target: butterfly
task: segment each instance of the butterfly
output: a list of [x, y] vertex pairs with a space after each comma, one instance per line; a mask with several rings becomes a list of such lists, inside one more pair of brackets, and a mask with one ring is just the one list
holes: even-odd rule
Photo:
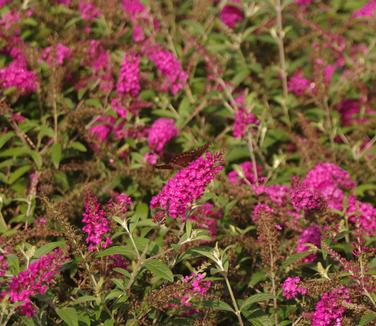
[[209, 145], [210, 144], [206, 144], [204, 145], [199, 147], [193, 150], [177, 154], [173, 154], [170, 158], [166, 159], [164, 163], [162, 164], [155, 165], [155, 168], [162, 169], [167, 169], [182, 168], [187, 166], [193, 161], [197, 159], [208, 149]]

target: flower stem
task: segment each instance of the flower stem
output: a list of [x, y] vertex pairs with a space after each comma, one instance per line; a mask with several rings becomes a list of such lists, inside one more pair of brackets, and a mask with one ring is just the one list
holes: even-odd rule
[[231, 285], [228, 279], [227, 274], [225, 271], [223, 274], [228, 290], [232, 301], [236, 316], [237, 316], [239, 323], [242, 326], [244, 326], [244, 324], [242, 320], [241, 313], [239, 309], [234, 295], [232, 290]]
[[[280, 73], [282, 81], [283, 95], [284, 99], [286, 99], [288, 95], [287, 73], [286, 70], [286, 62], [284, 46], [284, 35], [282, 19], [282, 11], [281, 0], [275, 0], [275, 7], [277, 22], [277, 27], [276, 36], [279, 54], [280, 68]], [[286, 103], [282, 103], [282, 107], [286, 117], [289, 126], [290, 125], [290, 121], [288, 109]]]

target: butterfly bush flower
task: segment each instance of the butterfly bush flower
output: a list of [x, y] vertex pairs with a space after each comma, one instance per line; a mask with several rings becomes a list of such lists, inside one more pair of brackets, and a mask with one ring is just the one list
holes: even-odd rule
[[151, 126], [149, 130], [148, 139], [148, 144], [150, 149], [158, 153], [161, 153], [168, 142], [178, 135], [179, 132], [177, 128], [174, 120], [169, 118], [160, 118], [155, 120]]
[[122, 194], [117, 194], [110, 199], [106, 206], [107, 206], [108, 211], [109, 209], [113, 215], [121, 214], [125, 214], [129, 209], [132, 204], [132, 200], [131, 197], [124, 193], [120, 193]]
[[203, 296], [207, 293], [211, 286], [211, 282], [209, 281], [204, 281], [205, 275], [203, 274], [197, 273], [193, 273], [189, 276], [185, 276], [183, 280], [183, 283], [189, 283], [191, 286], [191, 288], [186, 290], [180, 299], [181, 304], [186, 307], [191, 307], [192, 305], [191, 300], [192, 302], [192, 298], [197, 297], [199, 298]]
[[14, 0], [0, 0], [0, 9], [4, 7], [6, 5], [12, 2]]
[[108, 269], [111, 270], [115, 268], [118, 268], [127, 269], [129, 265], [129, 261], [126, 258], [119, 254], [115, 254], [108, 257], [111, 261], [112, 262], [108, 265]]
[[[0, 21], [0, 26], [3, 30], [7, 31], [10, 30], [16, 26], [20, 21], [22, 17], [20, 12], [14, 9], [12, 9], [1, 16]], [[15, 31], [17, 33], [21, 32], [20, 31], [18, 27], [17, 28]]]
[[79, 4], [79, 10], [81, 14], [81, 16], [83, 20], [87, 20], [89, 21], [94, 19], [100, 15], [100, 11], [96, 7], [92, 1], [82, 0], [81, 0]]
[[149, 152], [144, 155], [144, 161], [149, 164], [151, 165], [155, 165], [157, 163], [158, 159], [158, 154], [151, 152]]
[[302, 96], [307, 93], [313, 90], [314, 90], [315, 86], [312, 82], [304, 77], [302, 72], [297, 72], [289, 79], [288, 84], [288, 89], [289, 91], [297, 96]]
[[2, 255], [0, 255], [0, 277], [1, 277], [5, 275], [8, 268], [8, 264], [6, 258]]
[[18, 65], [17, 62], [13, 62], [5, 68], [0, 69], [0, 89], [6, 89], [14, 87], [19, 91], [21, 95], [25, 95], [36, 91], [38, 83], [37, 80], [37, 76], [35, 72], [31, 71], [24, 67]]
[[243, 137], [246, 133], [249, 125], [258, 125], [259, 121], [256, 116], [252, 113], [247, 111], [247, 110], [245, 106], [245, 95], [241, 95], [237, 97], [236, 96], [235, 101], [238, 106], [235, 111], [234, 116], [233, 135], [235, 138], [239, 138]]
[[[244, 162], [239, 165], [241, 169], [244, 176], [251, 184], [256, 183], [256, 177], [254, 173], [252, 162], [248, 161], [247, 161], [245, 162]], [[246, 183], [236, 170], [232, 170], [228, 175], [228, 178], [229, 182], [236, 185], [239, 184], [244, 184]], [[257, 172], [258, 182], [261, 182], [264, 178], [260, 177], [262, 173], [262, 168], [261, 166], [257, 164], [256, 167]]]
[[112, 98], [111, 104], [112, 108], [120, 118], [126, 118], [128, 114], [128, 113], [127, 109], [123, 106], [120, 99], [118, 98], [114, 98], [113, 100]]
[[303, 211], [307, 212], [323, 208], [324, 202], [320, 194], [316, 189], [308, 188], [298, 183], [298, 180], [293, 180], [293, 186], [291, 190], [291, 203], [296, 210], [299, 211], [303, 210]]
[[354, 196], [350, 196], [347, 209], [346, 214], [352, 222], [356, 223], [368, 234], [372, 236], [376, 234], [376, 208], [372, 206], [372, 205], [368, 203], [364, 203], [358, 200]]
[[274, 210], [269, 206], [265, 204], [257, 204], [253, 210], [252, 213], [252, 219], [253, 221], [257, 221], [263, 213], [264, 214], [273, 214], [274, 212]]
[[240, 6], [240, 1], [241, 0], [230, 0], [223, 8], [220, 13], [220, 18], [223, 23], [227, 26], [232, 29], [235, 28], [238, 23], [244, 19], [244, 15], [243, 11]]
[[125, 53], [123, 61], [121, 65], [119, 76], [117, 84], [117, 92], [120, 96], [120, 94], [129, 94], [132, 96], [136, 97], [139, 93], [141, 89], [140, 82], [140, 62], [141, 58], [137, 54], [131, 53]]
[[138, 26], [134, 26], [132, 32], [132, 40], [137, 43], [145, 40], [145, 35], [143, 30], [142, 27]]
[[45, 294], [48, 289], [48, 286], [59, 273], [59, 270], [64, 263], [66, 259], [60, 249], [53, 250], [53, 252], [43, 256], [29, 265], [27, 269], [12, 277], [8, 285], [8, 289], [7, 293], [13, 303], [21, 303], [20, 310], [22, 314], [31, 317], [36, 313], [35, 309], [31, 301], [32, 296]]
[[295, 298], [298, 294], [304, 295], [307, 293], [307, 289], [303, 286], [298, 286], [301, 280], [299, 277], [288, 277], [284, 282], [282, 285], [283, 292], [283, 296], [287, 299], [291, 299]]
[[144, 51], [148, 57], [155, 65], [160, 72], [165, 78], [162, 84], [162, 89], [166, 91], [170, 90], [173, 95], [175, 95], [181, 90], [185, 87], [188, 78], [188, 74], [184, 71], [180, 62], [175, 56], [174, 54], [169, 51], [162, 49], [159, 45], [151, 46], [144, 47]]
[[56, 3], [66, 6], [69, 6], [71, 4], [71, 0], [55, 0]]
[[90, 133], [97, 138], [96, 139], [102, 142], [106, 141], [110, 135], [113, 130], [113, 127], [116, 121], [115, 117], [109, 116], [101, 116], [96, 119], [95, 124], [94, 126], [89, 129], [89, 133]]
[[364, 111], [365, 115], [362, 119], [359, 115], [361, 111], [362, 104], [361, 101], [354, 99], [346, 99], [337, 105], [337, 109], [341, 116], [341, 124], [344, 126], [350, 126], [354, 124], [359, 124], [366, 123], [371, 115], [376, 115], [376, 111], [372, 110], [367, 106]]
[[85, 210], [82, 221], [85, 225], [82, 229], [87, 235], [86, 242], [88, 245], [88, 250], [91, 252], [100, 248], [106, 248], [111, 244], [111, 240], [106, 234], [110, 231], [109, 227], [109, 223], [106, 217], [105, 212], [100, 206], [98, 202], [96, 197], [92, 195], [88, 195], [85, 201]]
[[299, 5], [302, 6], [306, 6], [310, 5], [313, 1], [314, 0], [295, 0], [294, 2]]
[[316, 305], [315, 310], [312, 316], [312, 326], [329, 326], [334, 325], [338, 326], [342, 325], [342, 321], [344, 313], [346, 312], [346, 308], [343, 306], [342, 302], [349, 304], [351, 303], [349, 290], [342, 286], [341, 287], [335, 288], [328, 292], [323, 294], [322, 298]]
[[123, 9], [132, 17], [134, 17], [145, 12], [146, 10], [145, 6], [142, 4], [140, 0], [123, 0], [122, 3]]
[[186, 167], [180, 170], [175, 176], [170, 179], [159, 194], [153, 197], [150, 204], [152, 208], [160, 208], [173, 218], [181, 217], [185, 219], [187, 211], [191, 209], [193, 203], [202, 196], [206, 187], [224, 167], [220, 165], [223, 161], [222, 154], [218, 153], [212, 154], [208, 151], [205, 155], [192, 162]]
[[[297, 246], [296, 251], [299, 253], [306, 252], [304, 251], [310, 250], [310, 247], [305, 244], [312, 244], [319, 248], [321, 247], [321, 232], [319, 226], [315, 225], [311, 225], [304, 230], [300, 236]], [[316, 254], [311, 254], [309, 255], [302, 260], [307, 263], [312, 262], [316, 259]]]
[[[85, 64], [90, 68], [91, 68], [92, 74], [87, 80], [95, 80], [95, 81], [99, 79], [100, 83], [100, 89], [103, 91], [111, 91], [113, 87], [113, 81], [111, 65], [111, 60], [110, 56], [109, 51], [105, 50], [100, 41], [96, 40], [89, 40], [87, 44], [85, 60]], [[86, 85], [86, 80], [82, 86]]]
[[253, 189], [257, 195], [261, 195], [264, 194], [269, 197], [269, 198], [272, 202], [278, 206], [282, 206], [282, 205], [286, 204], [290, 194], [290, 187], [286, 185], [274, 185], [268, 186], [262, 185], [256, 186], [258, 185], [253, 185]]
[[210, 203], [205, 203], [196, 208], [192, 214], [188, 219], [193, 222], [197, 227], [201, 229], [208, 230], [210, 236], [212, 240], [215, 240], [217, 234], [218, 220], [223, 216], [220, 210], [214, 207], [214, 205]]
[[69, 48], [60, 43], [58, 43], [55, 48], [51, 46], [46, 48], [42, 51], [42, 58], [46, 61], [51, 65], [61, 65], [65, 62], [64, 61], [70, 58], [72, 54], [72, 50]]
[[376, 9], [376, 0], [370, 0], [369, 2], [362, 7], [353, 12], [353, 17], [356, 18], [366, 17], [370, 17], [374, 16]]
[[307, 173], [302, 185], [308, 189], [311, 189], [319, 192], [322, 197], [326, 200], [329, 208], [339, 210], [343, 210], [344, 190], [353, 190], [356, 186], [349, 173], [332, 163], [320, 163]]

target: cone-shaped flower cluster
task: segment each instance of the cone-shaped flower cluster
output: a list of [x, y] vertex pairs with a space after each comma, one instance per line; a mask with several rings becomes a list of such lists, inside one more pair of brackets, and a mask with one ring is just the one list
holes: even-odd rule
[[204, 192], [206, 187], [224, 167], [220, 165], [223, 160], [221, 153], [212, 154], [208, 152], [205, 155], [192, 162], [186, 167], [181, 170], [173, 177], [169, 180], [160, 193], [152, 198], [150, 207], [163, 209], [170, 216], [174, 218], [180, 217], [185, 218], [187, 213], [190, 209], [195, 200], [199, 199]]

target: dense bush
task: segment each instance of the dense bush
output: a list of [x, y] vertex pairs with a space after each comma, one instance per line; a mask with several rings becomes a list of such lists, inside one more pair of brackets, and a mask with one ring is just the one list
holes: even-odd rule
[[376, 234], [376, 96], [375, 92], [376, 54], [376, 1], [344, 0], [141, 0], [0, 0], [0, 325], [304, 325], [374, 325], [376, 318], [375, 244]]

